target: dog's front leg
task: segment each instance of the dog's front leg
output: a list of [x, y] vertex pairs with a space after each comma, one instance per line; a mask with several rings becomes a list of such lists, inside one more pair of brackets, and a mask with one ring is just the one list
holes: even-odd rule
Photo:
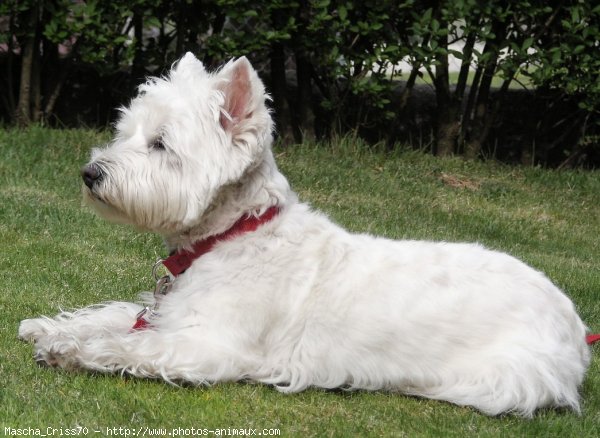
[[236, 346], [218, 333], [200, 332], [193, 327], [182, 327], [175, 329], [152, 325], [140, 330], [131, 330], [126, 333], [109, 332], [99, 333], [98, 336], [89, 338], [60, 360], [64, 363], [80, 368], [109, 373], [118, 372], [146, 378], [160, 378], [170, 382], [179, 382], [183, 381], [195, 384], [205, 384], [229, 380], [236, 380], [246, 377], [256, 369], [260, 359], [250, 352], [240, 352]]
[[[248, 376], [259, 367], [260, 357], [252, 350], [245, 351], [235, 343], [235, 339], [227, 335], [223, 329], [214, 329], [209, 326], [199, 329], [193, 325], [174, 327], [162, 325], [154, 319], [148, 327], [138, 330], [132, 330], [137, 310], [142, 308], [129, 306], [113, 307], [111, 314], [113, 324], [98, 324], [99, 320], [107, 321], [103, 318], [93, 318], [93, 314], [86, 309], [86, 317], [76, 311], [73, 317], [59, 316], [54, 319], [43, 318], [23, 321], [19, 331], [20, 338], [35, 340], [36, 360], [42, 363], [71, 370], [84, 369], [102, 372], [120, 372], [142, 377], [161, 378], [168, 381], [184, 381], [196, 384], [203, 384], [229, 380], [237, 380]], [[114, 314], [115, 310], [122, 314], [117, 322]]]
[[92, 306], [72, 312], [63, 312], [52, 318], [45, 317], [23, 320], [19, 327], [18, 335], [20, 339], [27, 341], [33, 341], [35, 345], [34, 357], [39, 363], [54, 366], [58, 366], [68, 369], [76, 368], [78, 365], [71, 359], [75, 352], [87, 341], [91, 338], [96, 338], [106, 332], [125, 334], [129, 331], [137, 313], [143, 308], [139, 304], [120, 302], [112, 302], [105, 304]]

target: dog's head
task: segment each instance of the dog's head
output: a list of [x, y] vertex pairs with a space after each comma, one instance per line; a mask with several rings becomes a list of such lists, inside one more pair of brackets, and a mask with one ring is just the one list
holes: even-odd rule
[[151, 79], [139, 87], [139, 93], [128, 108], [123, 108], [114, 141], [105, 148], [93, 150], [91, 162], [82, 169], [85, 199], [101, 215], [109, 220], [133, 224], [141, 228], [164, 234], [180, 231], [194, 226], [213, 201], [221, 188], [235, 183], [262, 160], [271, 143], [273, 123], [265, 104], [266, 96], [264, 87], [257, 74], [247, 59], [243, 57], [229, 63], [215, 73], [207, 72], [200, 61], [189, 52], [176, 64], [167, 77]]

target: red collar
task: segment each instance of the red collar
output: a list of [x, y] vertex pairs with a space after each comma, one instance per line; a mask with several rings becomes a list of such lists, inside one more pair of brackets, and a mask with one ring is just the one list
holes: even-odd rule
[[[177, 276], [189, 268], [194, 261], [211, 250], [216, 243], [235, 237], [235, 236], [256, 230], [259, 226], [273, 219], [280, 211], [279, 207], [273, 206], [268, 209], [260, 216], [246, 215], [241, 218], [229, 229], [222, 233], [194, 243], [191, 250], [182, 250], [173, 254], [161, 262], [170, 271], [173, 276]], [[146, 329], [150, 324], [145, 317], [148, 312], [154, 312], [154, 310], [146, 306], [137, 316], [136, 321], [130, 332]], [[160, 288], [159, 283], [161, 279], [157, 281], [157, 288]], [[157, 289], [158, 293], [163, 293], [161, 289]]]
[[268, 208], [261, 216], [246, 215], [239, 219], [231, 228], [220, 234], [212, 236], [194, 243], [191, 250], [180, 250], [170, 256], [163, 261], [163, 265], [170, 271], [173, 276], [177, 276], [189, 268], [194, 261], [211, 250], [214, 246], [218, 242], [230, 239], [238, 235], [254, 231], [261, 225], [273, 219], [280, 211], [279, 207], [275, 206]]

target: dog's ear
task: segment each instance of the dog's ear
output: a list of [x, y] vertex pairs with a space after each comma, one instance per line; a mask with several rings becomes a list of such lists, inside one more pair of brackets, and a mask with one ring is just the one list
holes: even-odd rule
[[205, 68], [201, 61], [196, 58], [192, 52], [187, 52], [177, 63], [176, 67], [174, 69], [176, 73], [185, 74], [197, 75], [205, 73]]
[[264, 88], [256, 72], [246, 57], [242, 57], [229, 63], [219, 72], [219, 89], [223, 92], [224, 98], [224, 103], [222, 107], [220, 118], [220, 123], [224, 130], [230, 131], [238, 124], [251, 116], [258, 97], [264, 93]]

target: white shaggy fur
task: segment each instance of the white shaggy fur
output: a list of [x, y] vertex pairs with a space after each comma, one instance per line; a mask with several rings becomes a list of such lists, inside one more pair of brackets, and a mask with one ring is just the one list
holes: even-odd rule
[[246, 379], [272, 384], [285, 393], [299, 391], [310, 386], [326, 388], [383, 389], [469, 405], [491, 415], [512, 411], [527, 416], [542, 406], [579, 408], [578, 390], [589, 362], [589, 349], [584, 341], [585, 329], [570, 300], [541, 273], [507, 255], [477, 245], [388, 240], [367, 235], [352, 235], [300, 202], [276, 167], [270, 147], [272, 126], [263, 85], [245, 57], [232, 62], [216, 73], [208, 73], [194, 56], [187, 53], [166, 78], [153, 79], [140, 87], [140, 94], [122, 114], [114, 142], [105, 149], [93, 151], [92, 163], [102, 175], [83, 189], [86, 200], [104, 217], [164, 235], [169, 251], [187, 247], [196, 240], [225, 231], [244, 214], [259, 214], [276, 204], [281, 213], [255, 231], [219, 243], [177, 278], [146, 330], [130, 331], [141, 304], [112, 302], [49, 318], [23, 320], [18, 336], [34, 341], [37, 360], [68, 369], [82, 368], [199, 384]]

